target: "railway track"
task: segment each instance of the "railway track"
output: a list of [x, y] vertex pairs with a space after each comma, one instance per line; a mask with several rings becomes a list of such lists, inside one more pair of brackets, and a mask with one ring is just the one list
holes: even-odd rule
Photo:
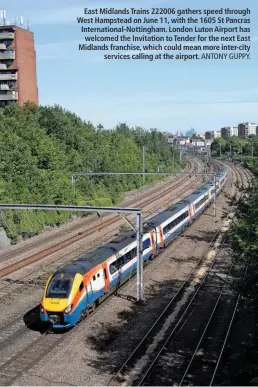
[[[192, 356], [178, 385], [212, 385], [217, 372], [218, 368], [227, 340], [237, 309], [240, 299], [240, 294], [236, 294], [229, 286], [222, 286], [213, 309], [210, 315], [209, 319], [195, 348]], [[227, 275], [232, 274], [233, 263]], [[246, 274], [248, 266], [247, 266], [243, 278]]]
[[[226, 233], [221, 243], [221, 247], [217, 252], [200, 284], [193, 286], [193, 280], [189, 282], [193, 272], [172, 298], [167, 306], [152, 327], [117, 373], [110, 380], [108, 384], [147, 385], [191, 385], [207, 385], [207, 381], [213, 381], [217, 368], [214, 371], [214, 361], [219, 361], [235, 315], [239, 299], [226, 283], [216, 277], [215, 272], [228, 272], [224, 277], [228, 278], [234, 267], [230, 256], [225, 260], [225, 251]], [[180, 317], [175, 318], [176, 306], [180, 304], [180, 299], [186, 301], [185, 294], [189, 288], [193, 296]], [[215, 324], [218, 328], [216, 335], [216, 345], [212, 345], [211, 352], [211, 335]], [[231, 167], [235, 174], [235, 178], [243, 184], [242, 174]], [[230, 308], [228, 304], [228, 292], [232, 294]], [[217, 291], [210, 298], [210, 289], [217, 289]], [[165, 324], [170, 325], [166, 333], [163, 328]], [[188, 347], [186, 337], [193, 346]], [[199, 333], [199, 340], [192, 341]], [[157, 338], [161, 335], [160, 342]], [[200, 326], [205, 324], [204, 329]], [[211, 284], [211, 277], [214, 284]], [[174, 313], [174, 323], [172, 317]], [[202, 320], [199, 315], [203, 316]]]
[[[22, 317], [18, 317], [12, 324], [6, 324], [5, 327], [1, 329], [0, 342], [1, 346], [0, 349], [0, 386], [9, 386], [24, 373], [42, 360], [47, 354], [53, 350], [67, 338], [72, 333], [74, 334], [80, 325], [75, 326], [71, 332], [69, 330], [63, 333], [56, 334], [52, 331], [52, 327], [42, 328], [41, 332], [35, 331], [33, 335], [22, 349], [12, 348], [21, 334], [25, 334], [29, 326], [38, 323], [38, 306], [34, 308], [34, 318], [28, 324], [24, 324]], [[96, 312], [105, 305], [101, 303], [99, 307], [91, 312], [88, 318], [92, 317]], [[7, 352], [9, 356], [5, 355], [7, 345], [11, 346], [11, 351]], [[4, 352], [4, 356], [1, 356], [2, 352]]]
[[[214, 245], [221, 231], [219, 227], [209, 246], [198, 263], [194, 268], [186, 280], [169, 302], [166, 308], [158, 318], [149, 331], [120, 369], [110, 380], [108, 385], [121, 382], [127, 385], [144, 385], [146, 380], [149, 385], [154, 385], [150, 379], [149, 379], [156, 367], [157, 363], [164, 351], [170, 341], [176, 336], [187, 319], [195, 300], [215, 265], [218, 254], [218, 252], [211, 261], [204, 262], [204, 258]], [[171, 381], [155, 380], [156, 385], [172, 385]], [[188, 301], [185, 309], [178, 308], [178, 304], [182, 306], [187, 301]], [[146, 348], [151, 348], [152, 345], [152, 350], [146, 355]], [[163, 372], [163, 376], [167, 377], [167, 373]], [[166, 331], [162, 328], [167, 325]], [[197, 274], [195, 271], [199, 269]], [[160, 335], [160, 340], [157, 339]]]
[[[196, 281], [196, 272], [198, 268], [200, 272], [208, 265], [203, 262], [209, 251], [215, 243], [220, 233], [220, 226], [210, 242], [209, 246], [206, 250], [203, 255], [194, 267], [182, 285], [177, 289], [175, 289], [175, 293], [172, 297], [163, 311], [147, 333], [116, 374], [112, 376], [107, 385], [114, 385], [129, 382], [129, 385], [137, 374], [141, 375], [143, 371], [142, 367], [147, 370], [152, 360], [155, 360], [155, 355], [159, 352], [158, 348], [162, 348], [162, 345], [168, 336], [171, 326], [170, 322], [175, 322], [180, 309], [176, 309], [177, 304], [180, 304], [180, 300], [185, 300], [195, 293]], [[141, 369], [137, 368], [139, 364], [143, 363], [145, 362], [141, 359], [147, 355], [145, 366], [141, 366]], [[214, 263], [212, 260], [210, 267], [210, 271]], [[205, 277], [202, 281], [208, 276], [208, 272]], [[177, 326], [176, 322], [173, 329]]]
[[[228, 332], [229, 325], [231, 326], [232, 317], [235, 313], [239, 298], [234, 292], [230, 285], [226, 281], [233, 273], [234, 270], [238, 271], [231, 260], [229, 251], [228, 266], [223, 280], [219, 279], [211, 274], [220, 270], [225, 271], [225, 249], [219, 251], [220, 259], [216, 258], [216, 264], [199, 289], [193, 302], [187, 308], [187, 312], [175, 331], [168, 338], [160, 350], [158, 355], [140, 380], [136, 385], [209, 385], [214, 377], [215, 368]], [[222, 263], [222, 268], [217, 264], [220, 260]]]
[[23, 349], [10, 359], [0, 366], [0, 384], [3, 386], [7, 386], [11, 385], [17, 378], [37, 363], [49, 352], [53, 349], [60, 343], [64, 340], [64, 337], [56, 335], [48, 334], [50, 332], [48, 331], [43, 334], [35, 341], [31, 343], [27, 346], [25, 350]]

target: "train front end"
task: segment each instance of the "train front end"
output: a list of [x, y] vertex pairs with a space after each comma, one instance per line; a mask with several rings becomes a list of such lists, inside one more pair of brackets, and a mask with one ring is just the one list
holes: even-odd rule
[[48, 279], [41, 304], [40, 311], [40, 318], [41, 322], [49, 324], [53, 329], [66, 329], [76, 325], [80, 317], [80, 311], [78, 307], [78, 293], [79, 287], [83, 279], [81, 275], [77, 274], [74, 276], [67, 274], [58, 273], [53, 275]]

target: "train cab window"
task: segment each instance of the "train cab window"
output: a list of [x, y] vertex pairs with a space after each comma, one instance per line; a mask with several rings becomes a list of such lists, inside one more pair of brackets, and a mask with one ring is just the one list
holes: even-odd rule
[[84, 285], [82, 281], [79, 288], [79, 291], [82, 291], [84, 287]]
[[94, 282], [96, 280], [96, 276], [94, 274], [93, 278]]
[[103, 272], [104, 270], [104, 275], [105, 279], [107, 279], [107, 275], [105, 267], [104, 269]]
[[69, 296], [72, 285], [72, 281], [73, 282], [71, 278], [65, 278], [59, 275], [58, 276], [54, 276], [51, 280], [48, 286], [46, 294], [46, 298], [68, 298]]

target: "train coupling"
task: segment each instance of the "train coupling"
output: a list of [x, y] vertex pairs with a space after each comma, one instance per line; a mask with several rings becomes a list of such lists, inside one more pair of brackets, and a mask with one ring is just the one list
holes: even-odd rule
[[53, 325], [58, 324], [56, 323], [60, 322], [60, 317], [57, 315], [49, 315], [49, 322]]

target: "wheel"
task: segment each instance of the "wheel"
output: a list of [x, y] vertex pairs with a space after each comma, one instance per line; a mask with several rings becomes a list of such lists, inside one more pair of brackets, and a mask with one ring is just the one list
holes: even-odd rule
[[89, 310], [87, 309], [85, 310], [82, 312], [81, 311], [79, 322], [83, 321], [84, 320], [88, 317], [89, 313]]
[[90, 313], [93, 313], [95, 311], [96, 307], [96, 303], [95, 302], [89, 307], [91, 308]]

